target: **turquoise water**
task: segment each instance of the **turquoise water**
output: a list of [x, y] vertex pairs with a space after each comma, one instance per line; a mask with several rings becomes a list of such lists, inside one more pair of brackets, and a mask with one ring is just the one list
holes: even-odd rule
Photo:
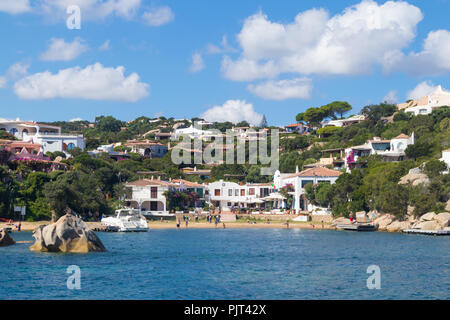
[[[29, 244], [20, 244], [0, 249], [0, 299], [450, 299], [450, 238], [383, 233], [361, 233], [313, 230], [255, 229], [190, 229], [186, 230], [152, 230], [148, 233], [133, 234], [113, 233], [98, 233], [107, 249], [108, 253], [74, 254], [33, 253], [28, 250]], [[67, 277], [66, 268], [71, 265], [78, 265], [81, 270], [81, 290], [69, 290], [66, 285]], [[366, 272], [369, 265], [378, 265], [381, 270], [381, 290], [367, 290], [366, 281], [369, 276]], [[32, 239], [30, 232], [12, 233], [16, 241]]]

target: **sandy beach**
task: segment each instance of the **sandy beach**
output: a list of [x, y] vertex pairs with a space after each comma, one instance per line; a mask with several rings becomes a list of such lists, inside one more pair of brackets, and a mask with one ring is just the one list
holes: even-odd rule
[[[262, 220], [255, 223], [248, 223], [244, 221], [229, 222], [225, 222], [225, 228], [238, 228], [242, 229], [249, 228], [263, 228], [286, 229], [286, 222], [282, 221], [270, 221], [270, 223], [266, 223]], [[319, 222], [289, 222], [289, 229], [335, 229], [336, 228], [328, 223], [324, 223], [322, 228], [322, 224]], [[176, 229], [177, 227], [175, 221], [166, 221], [162, 222], [158, 221], [149, 221], [148, 223], [150, 230], [161, 229]], [[204, 221], [196, 222], [191, 220], [188, 224], [188, 229], [215, 229], [216, 227], [214, 223], [208, 223]], [[52, 223], [49, 221], [41, 221], [37, 222], [21, 222], [21, 231], [32, 231], [41, 225], [47, 225]], [[12, 227], [12, 231], [17, 231], [17, 229], [14, 225], [18, 225], [18, 222], [14, 222], [13, 226], [4, 222], [0, 222], [0, 228]], [[87, 222], [87, 223], [91, 229], [102, 226], [101, 222]], [[179, 229], [187, 229], [183, 220]], [[223, 228], [223, 223], [219, 223], [216, 228]]]

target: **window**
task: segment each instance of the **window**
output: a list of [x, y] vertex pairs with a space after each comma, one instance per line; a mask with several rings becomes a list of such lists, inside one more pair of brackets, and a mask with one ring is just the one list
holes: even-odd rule
[[67, 147], [68, 150], [73, 150], [71, 149], [75, 148], [75, 144], [73, 143], [69, 143]]
[[303, 189], [307, 184], [313, 184], [313, 180], [302, 180], [302, 184], [301, 185]]
[[216, 196], [220, 196], [221, 194], [220, 189], [215, 189], [214, 192], [215, 197]]
[[15, 134], [19, 131], [15, 128], [11, 128], [13, 129], [10, 129], [10, 133], [14, 135]]
[[245, 196], [245, 189], [241, 189], [240, 194], [241, 196]]
[[239, 196], [239, 189], [235, 189], [235, 196]]
[[156, 187], [151, 187], [151, 198], [157, 198], [157, 192], [158, 188]]
[[27, 129], [23, 129], [22, 132], [22, 134], [28, 134], [28, 130]]
[[233, 194], [233, 189], [228, 189], [228, 196], [232, 196]]
[[249, 188], [249, 195], [255, 195], [255, 188]]

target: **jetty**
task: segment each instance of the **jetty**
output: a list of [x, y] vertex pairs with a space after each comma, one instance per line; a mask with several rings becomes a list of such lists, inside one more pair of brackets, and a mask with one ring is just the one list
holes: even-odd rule
[[356, 223], [352, 224], [339, 224], [335, 226], [339, 229], [341, 229], [351, 231], [365, 232], [376, 231], [378, 230], [378, 226], [377, 224], [369, 223]]
[[449, 236], [450, 234], [450, 230], [430, 230], [412, 229], [406, 229], [402, 231], [403, 233], [412, 234], [432, 235], [435, 236]]

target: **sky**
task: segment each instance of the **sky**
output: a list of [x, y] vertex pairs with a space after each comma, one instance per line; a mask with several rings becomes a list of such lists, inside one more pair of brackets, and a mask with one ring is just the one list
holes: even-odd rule
[[[265, 115], [269, 125], [285, 125], [295, 122], [295, 115], [311, 107], [317, 107], [335, 101], [347, 101], [354, 107], [350, 114], [356, 114], [363, 106], [384, 101], [395, 103], [429, 94], [438, 84], [450, 90], [450, 22], [448, 18], [450, 0], [409, 1], [259, 0], [214, 0], [170, 1], [120, 0], [0, 0], [0, 118], [45, 121], [82, 119], [92, 121], [99, 115], [111, 115], [127, 122], [140, 116], [185, 118], [202, 117], [211, 121], [246, 121], [257, 125]], [[77, 9], [71, 5], [77, 5], [81, 16], [77, 19]]]

